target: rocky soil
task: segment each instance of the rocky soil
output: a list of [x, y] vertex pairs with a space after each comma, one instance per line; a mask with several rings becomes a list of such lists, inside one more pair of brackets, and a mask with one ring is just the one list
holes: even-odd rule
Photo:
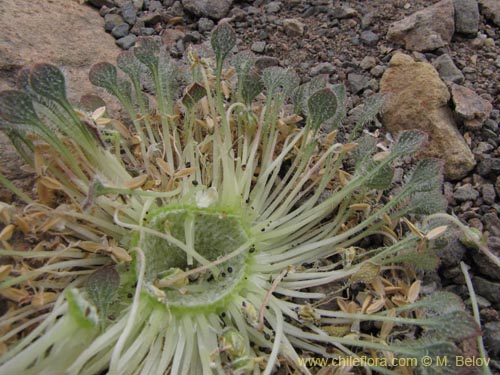
[[[15, 75], [20, 68], [37, 61], [48, 61], [63, 67], [67, 72], [71, 97], [76, 100], [82, 94], [94, 91], [85, 78], [91, 64], [102, 60], [113, 61], [121, 49], [131, 48], [140, 36], [152, 36], [160, 39], [168, 46], [173, 57], [181, 60], [188, 44], [205, 45], [212, 29], [221, 20], [230, 22], [239, 36], [238, 50], [248, 49], [257, 54], [259, 66], [279, 65], [294, 68], [304, 82], [317, 75], [327, 75], [331, 83], [346, 83], [349, 95], [349, 119], [354, 119], [365, 99], [378, 94], [386, 95], [386, 103], [380, 123], [370, 125], [370, 130], [396, 137], [399, 131], [409, 128], [420, 128], [430, 135], [430, 144], [423, 154], [442, 158], [446, 162], [444, 191], [449, 203], [449, 210], [469, 225], [489, 234], [488, 245], [493, 252], [500, 256], [500, 43], [500, 2], [496, 0], [284, 0], [280, 1], [184, 0], [89, 0], [86, 6], [67, 0], [64, 6], [55, 1], [3, 0], [0, 4], [0, 22], [3, 26], [0, 41], [0, 88], [12, 87]], [[494, 373], [500, 373], [500, 271], [479, 253], [465, 247], [452, 236], [442, 251], [442, 265], [437, 273], [425, 277], [425, 290], [449, 289], [469, 299], [459, 264], [461, 260], [469, 265], [479, 300], [485, 341], [493, 362], [490, 367]], [[20, 182], [29, 180], [3, 139], [0, 170]], [[0, 191], [0, 199], [10, 199], [8, 192]]]

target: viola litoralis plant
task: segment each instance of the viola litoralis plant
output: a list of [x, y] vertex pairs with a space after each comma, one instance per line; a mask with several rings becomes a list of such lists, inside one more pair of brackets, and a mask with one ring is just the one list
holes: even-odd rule
[[[421, 367], [424, 373], [455, 373], [452, 356], [461, 354], [457, 342], [478, 335], [478, 327], [454, 295], [442, 292], [419, 299], [420, 282], [415, 281], [414, 267], [434, 268], [438, 262], [430, 247], [446, 226], [412, 224], [407, 218], [442, 210], [440, 163], [432, 158], [419, 162], [403, 184], [388, 197], [381, 193], [391, 187], [393, 161], [419, 150], [426, 138], [420, 131], [404, 132], [389, 150], [379, 150], [374, 137], [353, 138], [358, 129], [381, 109], [379, 99], [368, 103], [348, 143], [336, 143], [335, 131], [327, 135], [319, 130], [323, 123], [336, 128], [345, 115], [345, 88], [329, 85], [321, 77], [298, 87], [298, 77], [290, 70], [274, 67], [255, 73], [252, 56], [244, 52], [234, 58], [234, 68], [223, 69], [223, 64], [236, 42], [233, 30], [224, 22], [211, 34], [215, 61], [200, 59], [192, 50], [188, 56], [191, 80], [178, 100], [178, 69], [160, 46], [148, 39], [118, 57], [118, 66], [129, 78], [123, 79], [113, 64], [101, 63], [92, 67], [89, 80], [120, 99], [131, 125], [107, 118], [103, 107], [90, 114], [74, 110], [66, 98], [63, 74], [53, 65], [39, 64], [20, 74], [19, 89], [0, 92], [1, 127], [36, 174], [36, 198], [18, 189], [3, 175], [0, 181], [25, 203], [24, 207], [1, 203], [1, 217], [4, 223], [0, 294], [9, 301], [0, 325], [4, 348], [0, 368], [1, 374], [270, 374], [281, 365], [299, 373], [314, 372], [300, 356], [379, 358], [378, 362], [363, 362], [357, 373], [412, 373], [412, 367], [398, 368], [397, 358], [415, 358], [418, 369], [422, 355], [448, 355], [450, 368]], [[140, 91], [144, 75], [154, 82], [154, 99]], [[291, 97], [297, 114], [285, 115], [284, 107]], [[378, 245], [365, 249], [359, 244], [378, 237]], [[32, 244], [32, 249], [17, 248], [15, 244]], [[343, 289], [345, 298], [334, 299]]]

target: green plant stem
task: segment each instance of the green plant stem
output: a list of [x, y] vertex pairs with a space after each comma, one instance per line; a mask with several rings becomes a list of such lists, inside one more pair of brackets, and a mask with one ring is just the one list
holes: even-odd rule
[[[480, 313], [479, 312], [478, 304], [472, 281], [468, 272], [468, 266], [464, 262], [460, 262], [460, 266], [465, 279], [471, 300], [471, 304], [473, 312], [474, 317], [479, 327], [481, 327]], [[477, 339], [478, 348], [481, 358], [486, 359], [487, 355], [481, 335]], [[493, 375], [487, 364], [483, 360], [482, 371], [482, 375]]]

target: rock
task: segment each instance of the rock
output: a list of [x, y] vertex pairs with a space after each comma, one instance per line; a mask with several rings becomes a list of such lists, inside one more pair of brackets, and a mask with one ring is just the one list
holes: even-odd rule
[[268, 13], [274, 14], [279, 12], [281, 10], [282, 4], [280, 1], [272, 1], [270, 2], [264, 6], [265, 11]]
[[370, 46], [376, 46], [379, 40], [379, 36], [375, 33], [371, 31], [363, 31], [362, 33], [361, 31], [360, 39], [363, 44]]
[[148, 8], [149, 11], [153, 11], [161, 9], [163, 5], [162, 4], [160, 1], [154, 0], [150, 2]]
[[498, 237], [500, 237], [500, 219], [496, 213], [494, 212], [489, 212], [483, 215], [483, 221], [485, 225], [486, 230], [492, 235]]
[[109, 0], [87, 0], [88, 3], [93, 6], [97, 8], [101, 8], [103, 6], [109, 7], [110, 8], [114, 6], [113, 2]]
[[255, 61], [255, 66], [258, 71], [261, 71], [269, 67], [276, 66], [280, 66], [280, 61], [277, 57], [267, 56], [260, 56], [262, 57], [257, 57]]
[[181, 30], [177, 29], [165, 29], [162, 35], [162, 41], [168, 48], [172, 48], [176, 43], [179, 40], [184, 38], [185, 37], [185, 33]]
[[116, 44], [120, 47], [125, 50], [127, 50], [134, 46], [137, 39], [136, 35], [130, 34], [128, 35], [117, 40], [116, 39]]
[[500, 172], [500, 158], [485, 158], [479, 162], [477, 168], [477, 173], [483, 177], [489, 177], [489, 175], [493, 173], [498, 175]]
[[500, 290], [500, 283], [494, 282], [489, 281], [481, 277], [475, 276], [472, 280], [476, 293], [487, 299], [489, 301], [494, 305], [500, 305], [500, 293], [497, 292]]
[[349, 73], [347, 78], [348, 84], [348, 86], [354, 94], [358, 93], [362, 91], [366, 88], [370, 81], [369, 77], [360, 74], [354, 73]]
[[462, 83], [465, 78], [463, 74], [455, 65], [451, 57], [447, 54], [443, 54], [436, 59], [433, 64], [439, 73], [442, 80], [446, 81], [450, 81], [456, 83]]
[[265, 50], [266, 46], [266, 42], [262, 41], [256, 41], [258, 42], [254, 42], [251, 46], [251, 51], [252, 51], [256, 53], [263, 53]]
[[419, 155], [423, 157], [433, 157], [442, 158], [445, 163], [444, 169], [445, 177], [452, 180], [460, 179], [473, 169], [475, 162], [473, 154], [456, 128], [451, 110], [448, 106], [450, 95], [446, 86], [440, 79], [438, 73], [430, 63], [416, 62], [409, 56], [398, 52], [392, 58], [388, 68], [382, 77], [380, 84], [380, 92], [387, 95], [382, 116], [382, 121], [385, 127], [395, 135], [404, 130], [419, 129], [427, 133], [430, 141], [429, 145]]
[[230, 9], [233, 3], [233, 0], [219, 0], [215, 1], [211, 0], [182, 0], [182, 4], [184, 9], [200, 17], [208, 17], [217, 20], [221, 19], [226, 16]]
[[131, 1], [128, 1], [121, 9], [122, 16], [124, 20], [124, 21], [130, 25], [134, 25], [137, 19], [136, 9]]
[[155, 25], [162, 20], [163, 17], [161, 12], [162, 11], [159, 10], [152, 12], [145, 12], [141, 17], [140, 15], [139, 21], [143, 23], [148, 26], [153, 26]]
[[287, 19], [283, 20], [283, 27], [286, 34], [290, 36], [300, 36], [304, 34], [304, 29], [305, 25], [301, 22], [299, 20], [295, 19], [291, 18], [293, 19]]
[[452, 100], [455, 106], [455, 112], [463, 121], [465, 126], [470, 129], [477, 129], [481, 127], [490, 114], [493, 108], [490, 102], [489, 102], [478, 95], [470, 89], [453, 83], [450, 84]]
[[436, 253], [439, 257], [440, 261], [440, 267], [445, 268], [450, 268], [458, 266], [460, 262], [463, 258], [467, 250], [463, 244], [459, 240], [461, 233], [457, 232], [459, 231], [454, 229], [446, 232], [443, 236], [436, 240], [435, 249]]
[[[486, 275], [493, 281], [500, 281], [500, 272], [498, 272], [498, 266], [493, 263], [483, 252], [479, 251], [474, 251], [472, 255], [472, 259], [479, 270], [481, 274]], [[489, 249], [497, 256], [500, 255], [500, 237], [490, 236], [489, 235], [487, 244]]]
[[490, 183], [487, 183], [481, 186], [481, 192], [484, 202], [485, 203], [491, 205], [495, 202], [496, 194], [494, 185]]
[[381, 65], [377, 65], [371, 69], [370, 72], [371, 75], [378, 78], [382, 76], [386, 69], [384, 66]]
[[211, 19], [205, 17], [201, 17], [198, 22], [198, 30], [201, 32], [208, 32], [212, 30], [214, 28], [215, 24]]
[[136, 10], [141, 10], [144, 6], [144, 0], [132, 0], [132, 2]]
[[110, 32], [112, 31], [114, 27], [125, 22], [124, 21], [123, 19], [120, 15], [116, 14], [109, 13], [104, 16], [104, 20], [105, 22], [104, 27], [105, 31]]
[[313, 67], [310, 71], [310, 76], [312, 77], [316, 76], [320, 74], [330, 74], [334, 72], [336, 67], [332, 64], [327, 62], [322, 62], [324, 63], [320, 63]]
[[500, 26], [500, 2], [497, 0], [478, 0], [480, 10], [484, 17], [492, 21], [495, 25]]
[[493, 322], [489, 322], [483, 325], [483, 332], [484, 341], [486, 346], [491, 349], [490, 355], [497, 357], [500, 356], [500, 321], [495, 321]]
[[120, 24], [119, 24], [112, 29], [111, 34], [117, 39], [121, 38], [127, 35], [129, 31], [130, 27], [130, 25], [126, 23], [122, 23]]
[[463, 36], [475, 37], [478, 31], [479, 27], [479, 8], [476, 0], [453, 0], [453, 3], [455, 11], [455, 32], [465, 35]]
[[425, 51], [431, 51], [445, 46], [450, 42], [454, 32], [454, 9], [452, 0], [443, 0], [435, 4], [420, 11], [418, 11], [407, 17], [390, 25], [387, 35], [388, 40], [398, 43], [404, 43], [406, 50]]
[[453, 197], [456, 201], [461, 202], [468, 201], [472, 201], [476, 200], [479, 196], [479, 192], [475, 189], [473, 188], [471, 184], [465, 184], [456, 189], [456, 190], [453, 195]]
[[68, 95], [72, 101], [79, 101], [81, 94], [97, 92], [88, 79], [88, 73], [92, 65], [101, 61], [116, 63], [116, 57], [121, 50], [116, 47], [114, 38], [104, 31], [104, 19], [99, 17], [95, 9], [72, 1], [65, 2], [63, 7], [60, 2], [53, 2], [38, 0], [0, 0], [0, 9], [2, 33], [0, 40], [0, 89], [9, 88], [19, 69], [37, 62], [45, 62], [54, 64], [63, 70], [67, 79]]
[[376, 58], [372, 56], [365, 56], [360, 63], [360, 67], [364, 70], [369, 70], [375, 67], [377, 62]]
[[358, 12], [353, 8], [346, 6], [342, 6], [338, 7], [335, 7], [329, 11], [329, 14], [332, 18], [337, 19], [345, 19], [354, 17], [358, 15]]

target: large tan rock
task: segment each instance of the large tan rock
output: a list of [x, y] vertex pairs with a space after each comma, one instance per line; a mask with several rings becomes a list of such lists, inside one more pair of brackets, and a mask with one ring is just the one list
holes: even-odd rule
[[465, 176], [475, 165], [473, 154], [456, 128], [451, 109], [447, 106], [450, 96], [447, 87], [431, 64], [420, 62], [416, 62], [409, 56], [398, 52], [392, 58], [389, 65], [380, 82], [380, 91], [388, 96], [382, 118], [384, 126], [393, 134], [410, 129], [420, 129], [429, 135], [430, 142], [427, 148], [421, 152], [421, 156], [442, 158], [445, 163], [445, 178], [452, 180], [456, 180]]
[[[65, 73], [68, 89], [68, 95], [72, 101], [78, 101], [83, 94], [97, 92], [88, 79], [88, 72], [92, 64], [101, 61], [115, 62], [119, 49], [115, 44], [113, 37], [105, 33], [102, 19], [95, 9], [72, 0], [57, 1], [37, 0], [0, 0], [0, 90], [14, 87], [17, 73], [21, 68], [37, 62], [48, 62], [59, 66]], [[4, 134], [0, 131], [0, 148], [2, 155], [0, 162], [0, 173], [5, 174], [18, 185], [24, 186], [27, 191], [32, 183], [31, 175], [24, 172], [20, 158], [13, 150]], [[14, 197], [6, 190], [0, 186], [0, 200], [8, 201]]]
[[0, 90], [10, 87], [14, 84], [16, 72], [23, 67], [38, 62], [48, 62], [56, 65], [64, 70], [68, 82], [69, 94], [72, 100], [77, 100], [82, 94], [95, 91], [93, 87], [88, 80], [88, 73], [90, 66], [99, 61], [115, 62], [119, 49], [115, 44], [113, 37], [104, 32], [103, 21], [96, 9], [73, 0], [58, 1], [36, 0], [0, 0], [0, 23], [1, 27], [0, 48]]
[[451, 40], [455, 30], [454, 11], [453, 0], [442, 0], [442, 1], [416, 12], [405, 18], [390, 25], [387, 35], [387, 39], [391, 41], [404, 44], [406, 50], [421, 51], [430, 51], [447, 45]]

